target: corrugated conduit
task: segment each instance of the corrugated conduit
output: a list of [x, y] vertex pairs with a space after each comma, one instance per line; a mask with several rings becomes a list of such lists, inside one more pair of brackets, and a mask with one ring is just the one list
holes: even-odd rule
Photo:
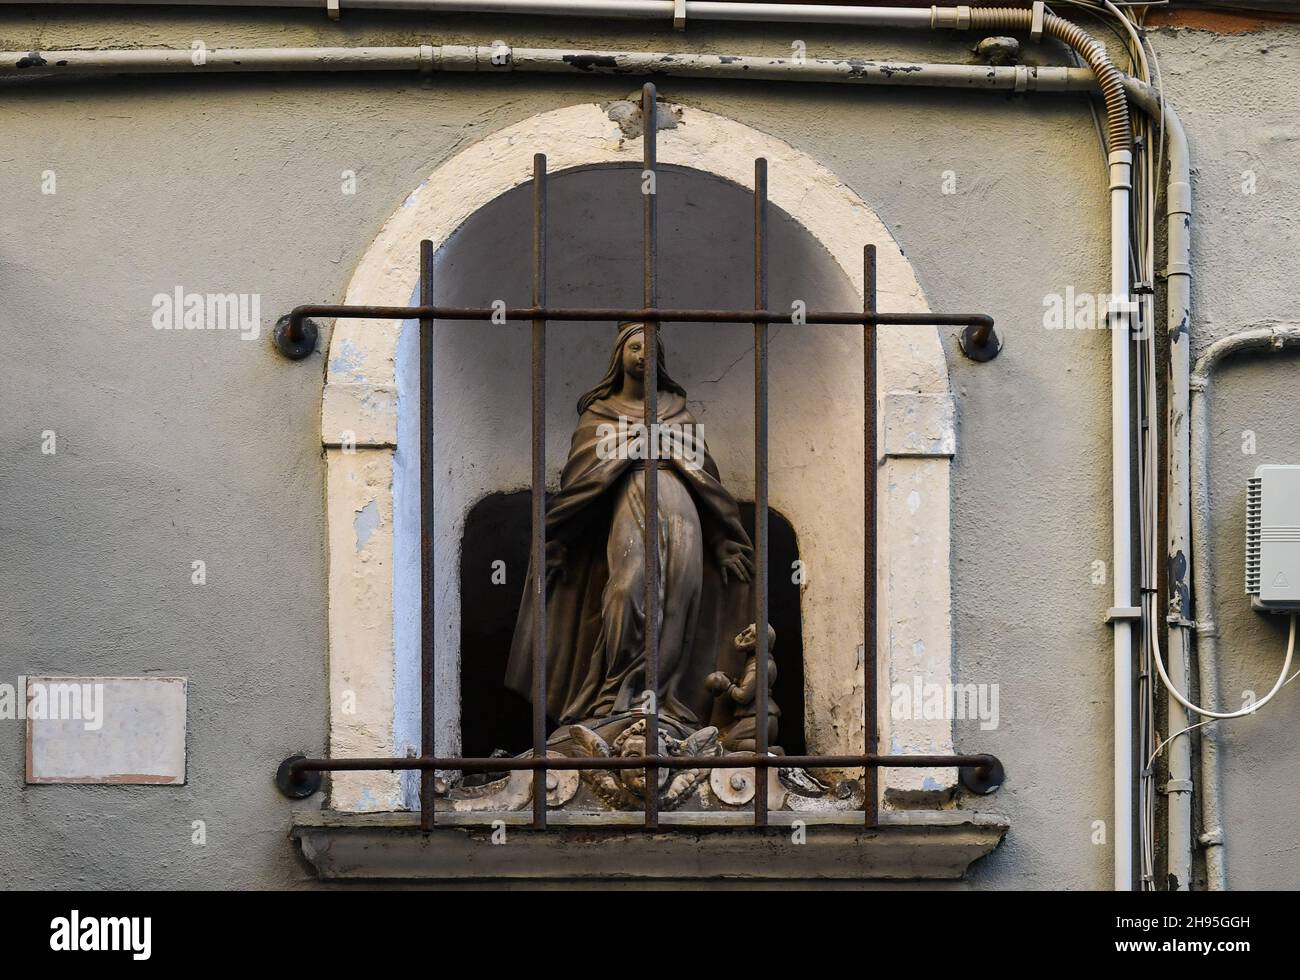
[[[1110, 152], [1129, 151], [1132, 147], [1132, 132], [1124, 86], [1124, 75], [1112, 62], [1103, 44], [1075, 24], [1052, 13], [1042, 13], [1041, 32], [1056, 38], [1076, 51], [1093, 71], [1103, 95], [1107, 112], [1107, 133]], [[1036, 33], [1035, 9], [1027, 8], [958, 6], [945, 8], [932, 7], [931, 22], [935, 29], [944, 28], [1009, 32], [1015, 31]]]

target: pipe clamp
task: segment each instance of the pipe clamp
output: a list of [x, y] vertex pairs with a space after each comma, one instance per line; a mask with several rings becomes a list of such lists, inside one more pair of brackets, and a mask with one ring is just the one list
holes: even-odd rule
[[1117, 621], [1136, 621], [1141, 619], [1143, 610], [1139, 607], [1113, 607], [1108, 610], [1104, 621], [1109, 624], [1113, 624]]
[[339, 21], [341, 12], [340, 7], [340, 0], [326, 0], [326, 9], [328, 18], [334, 21]]
[[1035, 0], [1032, 6], [1030, 37], [1032, 41], [1036, 43], [1041, 41], [1044, 28], [1045, 5], [1043, 0]]

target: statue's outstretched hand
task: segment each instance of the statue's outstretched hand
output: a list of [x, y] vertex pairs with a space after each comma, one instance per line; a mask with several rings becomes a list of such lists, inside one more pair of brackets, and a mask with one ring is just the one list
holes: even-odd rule
[[754, 565], [752, 557], [752, 549], [738, 542], [728, 539], [718, 545], [715, 554], [716, 561], [720, 569], [723, 585], [728, 584], [728, 573], [740, 582], [748, 583], [754, 575]]

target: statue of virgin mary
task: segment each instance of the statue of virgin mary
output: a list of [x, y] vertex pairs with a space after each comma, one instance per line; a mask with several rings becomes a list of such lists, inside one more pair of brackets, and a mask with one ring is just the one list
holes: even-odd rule
[[[719, 472], [686, 401], [686, 392], [667, 372], [662, 341], [658, 348], [658, 431], [647, 441], [644, 429], [644, 325], [621, 323], [605, 377], [579, 399], [577, 426], [557, 492], [547, 501], [546, 712], [553, 723], [611, 730], [612, 723], [641, 716], [646, 689], [645, 634], [645, 453], [657, 442], [660, 588], [659, 657], [657, 708], [665, 728], [683, 735], [726, 720], [705, 679], [716, 670], [739, 676], [745, 664], [732, 639], [752, 620], [753, 548], [740, 520], [737, 502], [720, 482]], [[534, 567], [518, 613], [506, 678], [507, 686], [531, 700]]]

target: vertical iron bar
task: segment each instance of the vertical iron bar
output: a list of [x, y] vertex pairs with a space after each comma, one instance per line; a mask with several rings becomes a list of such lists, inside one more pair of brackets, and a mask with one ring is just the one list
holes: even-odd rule
[[[644, 370], [645, 480], [644, 569], [645, 591], [645, 664], [647, 687], [650, 693], [647, 709], [645, 750], [648, 755], [658, 755], [659, 712], [658, 669], [660, 604], [659, 583], [659, 526], [657, 473], [658, 355], [658, 323], [647, 320], [644, 326]], [[656, 306], [657, 284], [657, 112], [656, 89], [653, 83], [645, 83], [642, 96], [643, 150], [642, 194], [643, 200], [643, 303], [647, 309]], [[658, 827], [658, 766], [646, 769], [645, 825], [649, 830]]]
[[[754, 324], [754, 363], [755, 491], [753, 606], [756, 635], [754, 654], [756, 658], [755, 753], [763, 757], [769, 752], [768, 587], [768, 324], [757, 320]], [[767, 264], [767, 160], [758, 157], [755, 161], [754, 196], [754, 309], [766, 310], [768, 299]], [[754, 826], [765, 827], [768, 823], [768, 770], [755, 770]]]
[[[432, 343], [434, 320], [422, 317], [419, 322], [419, 380], [420, 416], [419, 439], [420, 479], [421, 606], [421, 753], [425, 756], [435, 756], [435, 650], [434, 533], [432, 389]], [[421, 828], [424, 832], [432, 830], [435, 819], [435, 770], [422, 770], [420, 778]], [[433, 305], [432, 261], [433, 247], [431, 240], [422, 240], [420, 247], [420, 301], [422, 305]]]
[[[878, 484], [877, 409], [877, 352], [876, 323], [869, 321], [864, 324], [864, 640], [863, 648], [865, 754], [874, 755], [878, 753], [877, 572], [877, 488]], [[879, 768], [867, 765], [864, 769], [864, 795], [865, 826], [873, 828], [878, 825]], [[864, 313], [876, 313], [876, 249], [873, 243], [864, 247]]]
[[[546, 758], [546, 695], [547, 691], [546, 662], [546, 608], [547, 590], [545, 505], [545, 392], [546, 320], [540, 318], [532, 320], [531, 406], [531, 436], [532, 474], [531, 497], [533, 588], [533, 751], [536, 758]], [[534, 155], [532, 305], [537, 308], [545, 305], [546, 258], [545, 247], [547, 207], [546, 194], [546, 156], [541, 153]], [[533, 778], [533, 828], [545, 830], [547, 811], [547, 770], [537, 769]]]

